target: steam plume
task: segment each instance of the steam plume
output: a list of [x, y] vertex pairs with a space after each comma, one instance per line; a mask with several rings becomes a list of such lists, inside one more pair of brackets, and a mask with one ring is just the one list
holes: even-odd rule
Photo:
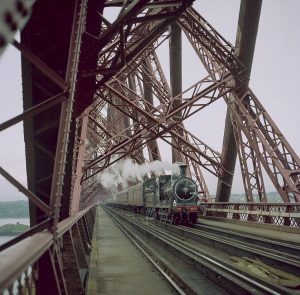
[[166, 161], [156, 161], [139, 165], [135, 164], [131, 159], [125, 159], [117, 162], [109, 167], [102, 173], [98, 177], [98, 181], [100, 181], [104, 188], [109, 189], [113, 191], [117, 190], [117, 186], [126, 187], [128, 184], [128, 182], [133, 182], [142, 180], [146, 176], [151, 174], [149, 173], [154, 173], [157, 175], [165, 174], [165, 170], [170, 171], [174, 174], [179, 174], [179, 169], [178, 164], [172, 164]]

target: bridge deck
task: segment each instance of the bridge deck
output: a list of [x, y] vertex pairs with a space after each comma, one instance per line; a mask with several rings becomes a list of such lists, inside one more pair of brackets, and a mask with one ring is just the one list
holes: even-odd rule
[[223, 228], [226, 230], [230, 230], [252, 235], [263, 237], [274, 240], [281, 241], [289, 243], [300, 243], [300, 239], [299, 228], [288, 227], [278, 226], [267, 224], [261, 224], [253, 222], [243, 222], [232, 220], [227, 220], [215, 218], [207, 218], [199, 217], [198, 221], [200, 225], [203, 224], [203, 225], [214, 226], [218, 228]]
[[98, 206], [94, 229], [92, 254], [90, 264], [90, 270], [87, 294], [128, 294], [132, 295], [137, 294], [154, 294], [159, 295], [172, 294], [171, 288], [154, 269], [154, 267], [150, 264], [121, 231], [102, 208]]

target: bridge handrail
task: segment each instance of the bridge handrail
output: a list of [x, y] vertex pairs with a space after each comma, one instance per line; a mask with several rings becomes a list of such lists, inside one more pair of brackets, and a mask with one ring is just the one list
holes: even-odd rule
[[53, 234], [47, 231], [38, 233], [21, 241], [15, 245], [12, 246], [0, 253], [0, 274], [1, 272], [0, 281], [0, 287], [1, 289], [6, 287], [13, 283], [16, 279], [34, 263], [50, 248], [53, 243]]
[[283, 226], [300, 227], [300, 202], [292, 203], [282, 202], [284, 203], [257, 203], [217, 202], [209, 202], [201, 204], [206, 208], [203, 212], [203, 216], [214, 217], [220, 217], [226, 219], [231, 219], [243, 221], [252, 221], [260, 223], [265, 223], [278, 225]]
[[[0, 292], [6, 288], [8, 288], [17, 280], [21, 277], [24, 272], [28, 270], [28, 268], [38, 261], [41, 256], [54, 244], [55, 235], [49, 229], [36, 233], [20, 241], [4, 250], [0, 254]], [[86, 216], [94, 206], [91, 206], [62, 221], [57, 224], [57, 232], [56, 238], [60, 238], [67, 232], [72, 229], [77, 222]]]

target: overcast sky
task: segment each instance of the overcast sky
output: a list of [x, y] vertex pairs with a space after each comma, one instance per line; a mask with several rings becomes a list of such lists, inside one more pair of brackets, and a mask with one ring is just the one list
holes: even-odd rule
[[[298, 29], [300, 25], [300, 0], [264, 0], [263, 3], [251, 77], [250, 86], [298, 155], [300, 154], [300, 140], [299, 136], [300, 124], [299, 116], [300, 106], [300, 100], [298, 86], [300, 79], [300, 37]], [[22, 93], [21, 84], [20, 57], [17, 51], [13, 48], [8, 48], [0, 58], [0, 98], [1, 102], [0, 115], [0, 123], [22, 112]], [[227, 39], [234, 45], [238, 19], [240, 0], [196, 0], [193, 6]], [[192, 132], [216, 150], [221, 151], [226, 109], [226, 104], [220, 99], [208, 108], [200, 112], [185, 124]], [[23, 131], [23, 125], [20, 123], [15, 126], [6, 130], [0, 134], [0, 165], [26, 185], [26, 178]], [[183, 88], [185, 89], [203, 77], [199, 60], [188, 43], [185, 37], [183, 37]], [[0, 177], [0, 201], [6, 200], [25, 199], [22, 195], [15, 190], [6, 180]], [[243, 193], [243, 187], [238, 167], [232, 189], [234, 193]], [[166, 43], [159, 51], [165, 72], [167, 73], [168, 48]], [[204, 172], [211, 194], [215, 193], [217, 179]], [[274, 188], [269, 180], [265, 178], [266, 190], [271, 192]], [[164, 158], [170, 159], [167, 147], [163, 146]]]

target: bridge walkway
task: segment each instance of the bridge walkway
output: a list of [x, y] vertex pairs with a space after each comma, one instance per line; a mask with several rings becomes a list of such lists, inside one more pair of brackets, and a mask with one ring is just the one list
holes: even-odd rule
[[143, 255], [129, 240], [102, 208], [98, 205], [94, 229], [92, 248], [92, 253], [90, 263], [90, 270], [87, 290], [87, 294], [91, 295], [98, 294], [105, 295], [116, 294], [129, 295], [142, 294], [161, 295], [174, 294], [170, 286], [147, 260]]

